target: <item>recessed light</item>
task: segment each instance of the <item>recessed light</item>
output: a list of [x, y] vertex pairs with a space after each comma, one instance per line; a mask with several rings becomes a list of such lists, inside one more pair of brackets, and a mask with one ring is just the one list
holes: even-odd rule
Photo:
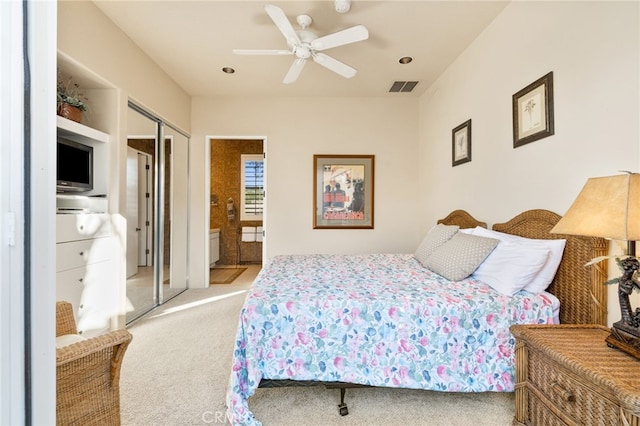
[[223, 67], [222, 70], [224, 73], [231, 74], [235, 73], [235, 69], [234, 69], [230, 67]]
[[400, 64], [407, 64], [411, 62], [412, 62], [413, 58], [408, 56], [406, 56], [399, 59], [399, 61]]

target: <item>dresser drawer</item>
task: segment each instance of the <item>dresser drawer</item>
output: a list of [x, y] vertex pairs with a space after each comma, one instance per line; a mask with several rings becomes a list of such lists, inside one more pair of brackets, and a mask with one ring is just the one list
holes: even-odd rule
[[80, 305], [82, 294], [87, 276], [87, 267], [80, 267], [56, 273], [56, 300], [62, 301], [66, 301], [72, 304], [75, 318], [77, 324], [77, 311]]
[[104, 214], [58, 214], [56, 217], [56, 243], [74, 241], [113, 235], [111, 220], [110, 222], [110, 215]]
[[[581, 424], [585, 419], [589, 419], [591, 425], [620, 425], [620, 407], [605, 393], [596, 391], [594, 386], [585, 378], [580, 377], [536, 350], [529, 350], [529, 359], [528, 380], [547, 400], [557, 408], [558, 412], [576, 424]], [[534, 399], [529, 402], [529, 411], [533, 408], [537, 401]], [[537, 414], [542, 415], [541, 410]], [[533, 417], [539, 420], [541, 417]]]
[[[56, 300], [64, 300], [69, 302], [73, 305], [73, 309], [79, 334], [90, 335], [98, 334], [109, 330], [111, 319], [117, 312], [111, 306], [116, 306], [119, 290], [116, 284], [113, 261], [103, 261], [84, 267], [75, 268], [56, 273]], [[111, 285], [104, 285], [105, 281]]]
[[83, 240], [64, 243], [60, 243], [56, 245], [56, 271], [58, 272], [70, 269], [84, 266], [88, 264], [104, 261], [110, 259], [115, 251], [114, 243], [115, 239], [110, 237], [99, 238], [88, 240]]

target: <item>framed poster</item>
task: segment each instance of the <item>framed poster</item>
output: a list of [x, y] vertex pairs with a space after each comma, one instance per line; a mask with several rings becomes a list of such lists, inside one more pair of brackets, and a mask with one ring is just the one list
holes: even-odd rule
[[452, 130], [452, 167], [471, 161], [471, 119], [469, 119]]
[[554, 115], [553, 92], [553, 72], [551, 72], [532, 83], [512, 96], [513, 122], [513, 143], [515, 148], [534, 141], [550, 136], [554, 134]]
[[314, 155], [314, 193], [313, 206], [314, 214], [313, 229], [374, 229], [374, 155]]

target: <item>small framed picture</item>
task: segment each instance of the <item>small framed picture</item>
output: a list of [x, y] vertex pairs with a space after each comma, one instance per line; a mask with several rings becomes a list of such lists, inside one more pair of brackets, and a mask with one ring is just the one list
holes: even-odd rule
[[452, 130], [452, 167], [471, 161], [471, 119], [469, 119]]
[[314, 155], [314, 200], [313, 204], [314, 214], [313, 229], [374, 229], [374, 155]]
[[513, 117], [513, 143], [515, 148], [546, 137], [554, 134], [553, 83], [553, 71], [547, 74], [513, 95], [512, 99]]

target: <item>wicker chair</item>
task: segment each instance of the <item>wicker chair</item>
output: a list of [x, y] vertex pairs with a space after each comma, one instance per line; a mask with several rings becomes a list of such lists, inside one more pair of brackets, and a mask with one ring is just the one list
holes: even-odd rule
[[[125, 330], [118, 330], [58, 348], [56, 352], [56, 415], [57, 425], [121, 425], [119, 380], [123, 356], [132, 338], [131, 334]], [[56, 337], [67, 334], [77, 334], [72, 305], [67, 302], [56, 302]]]

